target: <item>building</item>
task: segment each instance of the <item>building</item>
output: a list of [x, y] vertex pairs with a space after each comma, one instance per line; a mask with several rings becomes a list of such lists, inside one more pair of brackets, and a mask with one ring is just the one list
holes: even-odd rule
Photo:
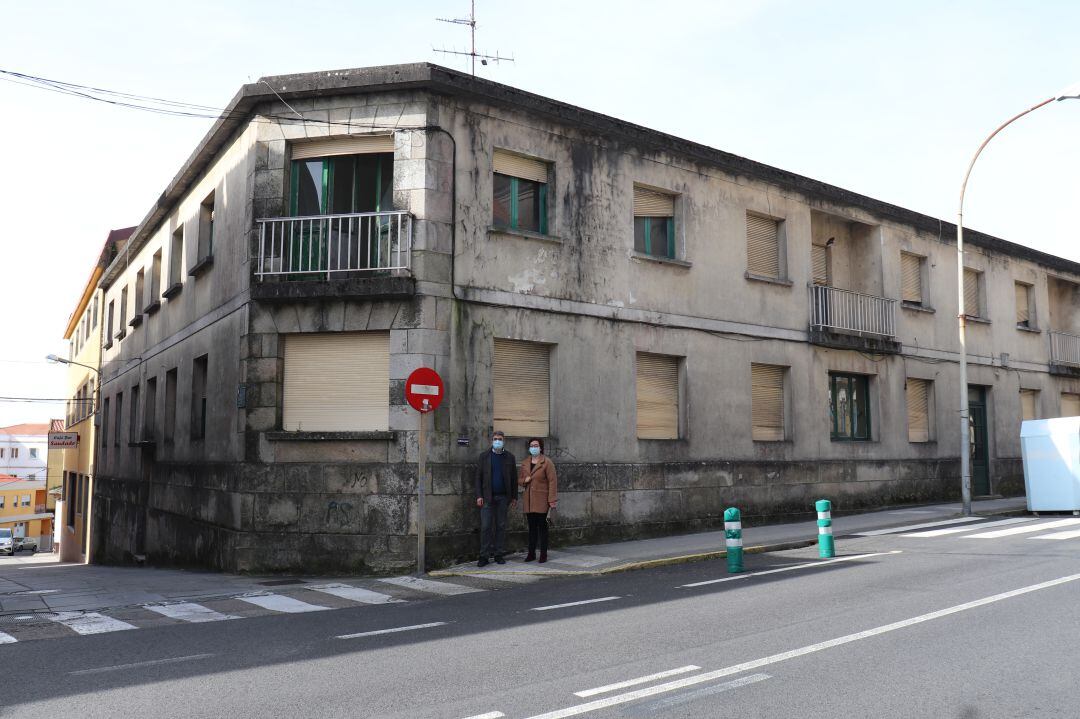
[[97, 421], [98, 378], [103, 339], [102, 320], [102, 293], [98, 286], [104, 271], [116, 258], [135, 228], [112, 230], [106, 238], [96, 263], [83, 287], [65, 329], [64, 338], [68, 341], [69, 355], [63, 362], [67, 369], [65, 385], [68, 399], [63, 430], [78, 434], [76, 447], [52, 450], [59, 460], [62, 488], [57, 520], [61, 560], [67, 562], [88, 561], [90, 514], [92, 500], [94, 451]]
[[11, 528], [15, 537], [33, 537], [37, 539], [39, 549], [47, 551], [52, 547], [52, 513], [46, 508], [46, 491], [45, 482], [41, 480], [27, 480], [7, 475], [0, 475], [0, 528]]
[[49, 423], [23, 423], [0, 428], [0, 473], [24, 479], [45, 480], [47, 465], [47, 439]]
[[[444, 378], [448, 398], [432, 417], [426, 520], [429, 556], [436, 563], [476, 554], [476, 518], [471, 471], [494, 426], [509, 433], [511, 451], [523, 455], [527, 436], [542, 436], [559, 467], [561, 500], [553, 521], [561, 544], [718, 527], [725, 506], [738, 505], [749, 522], [808, 514], [815, 498], [829, 497], [840, 510], [958, 497], [956, 228], [933, 218], [779, 169], [533, 94], [426, 63], [265, 78], [242, 88], [101, 277], [105, 333], [93, 511], [95, 560], [171, 562], [241, 570], [391, 570], [415, 561], [418, 416], [404, 404], [404, 379], [417, 366], [434, 367]], [[965, 261], [975, 495], [1021, 493], [1020, 418], [1076, 413], [1080, 383], [1080, 264], [972, 231]]]

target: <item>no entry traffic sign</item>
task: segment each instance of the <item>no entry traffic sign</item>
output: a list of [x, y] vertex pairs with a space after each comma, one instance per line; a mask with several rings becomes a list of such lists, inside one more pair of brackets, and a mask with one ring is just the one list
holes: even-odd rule
[[418, 368], [411, 373], [406, 381], [405, 394], [408, 404], [421, 413], [425, 413], [433, 411], [440, 405], [444, 395], [444, 387], [442, 379], [432, 368]]

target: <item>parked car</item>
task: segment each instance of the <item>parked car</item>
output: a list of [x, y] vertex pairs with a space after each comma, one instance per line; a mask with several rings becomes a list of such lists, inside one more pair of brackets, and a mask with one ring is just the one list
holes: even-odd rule
[[15, 551], [14, 542], [11, 528], [0, 528], [0, 554], [4, 554], [13, 555]]
[[38, 547], [37, 539], [33, 537], [16, 537], [14, 540], [14, 551], [28, 550], [33, 553], [37, 551]]

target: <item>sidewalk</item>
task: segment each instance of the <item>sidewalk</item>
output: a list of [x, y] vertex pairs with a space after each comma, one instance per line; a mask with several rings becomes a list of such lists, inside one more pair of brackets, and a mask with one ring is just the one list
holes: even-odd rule
[[[185, 570], [69, 564], [60, 563], [54, 553], [0, 557], [0, 617], [39, 612], [93, 611], [102, 609], [160, 603], [195, 602], [322, 584], [356, 581], [371, 577], [321, 577], [245, 576]], [[429, 573], [433, 577], [501, 575], [511, 582], [509, 575], [573, 576], [601, 574], [723, 556], [724, 539], [722, 530], [695, 534], [567, 548], [555, 548], [547, 564], [522, 563], [523, 554], [509, 556], [507, 564], [477, 568], [474, 562]], [[959, 503], [894, 509], [834, 518], [834, 532], [836, 536], [877, 529], [952, 518], [960, 514]], [[759, 552], [806, 546], [816, 542], [816, 523], [811, 520], [796, 523], [744, 528], [745, 552]], [[974, 510], [983, 515], [1025, 510], [1027, 500], [1020, 498], [975, 501]]]

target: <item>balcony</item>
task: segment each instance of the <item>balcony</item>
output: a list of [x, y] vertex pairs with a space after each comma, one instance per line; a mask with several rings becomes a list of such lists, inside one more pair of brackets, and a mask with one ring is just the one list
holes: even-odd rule
[[1073, 377], [1080, 377], [1080, 336], [1068, 333], [1056, 331], [1049, 331], [1050, 349], [1050, 373]]
[[811, 285], [810, 290], [811, 313], [810, 338], [812, 343], [828, 347], [886, 353], [900, 353], [902, 344], [896, 340], [896, 300], [853, 291], [818, 285]]
[[350, 297], [367, 299], [411, 296], [415, 291], [411, 274], [412, 216], [406, 212], [395, 211], [258, 219], [259, 239], [252, 296], [260, 300], [287, 300], [320, 296]]

